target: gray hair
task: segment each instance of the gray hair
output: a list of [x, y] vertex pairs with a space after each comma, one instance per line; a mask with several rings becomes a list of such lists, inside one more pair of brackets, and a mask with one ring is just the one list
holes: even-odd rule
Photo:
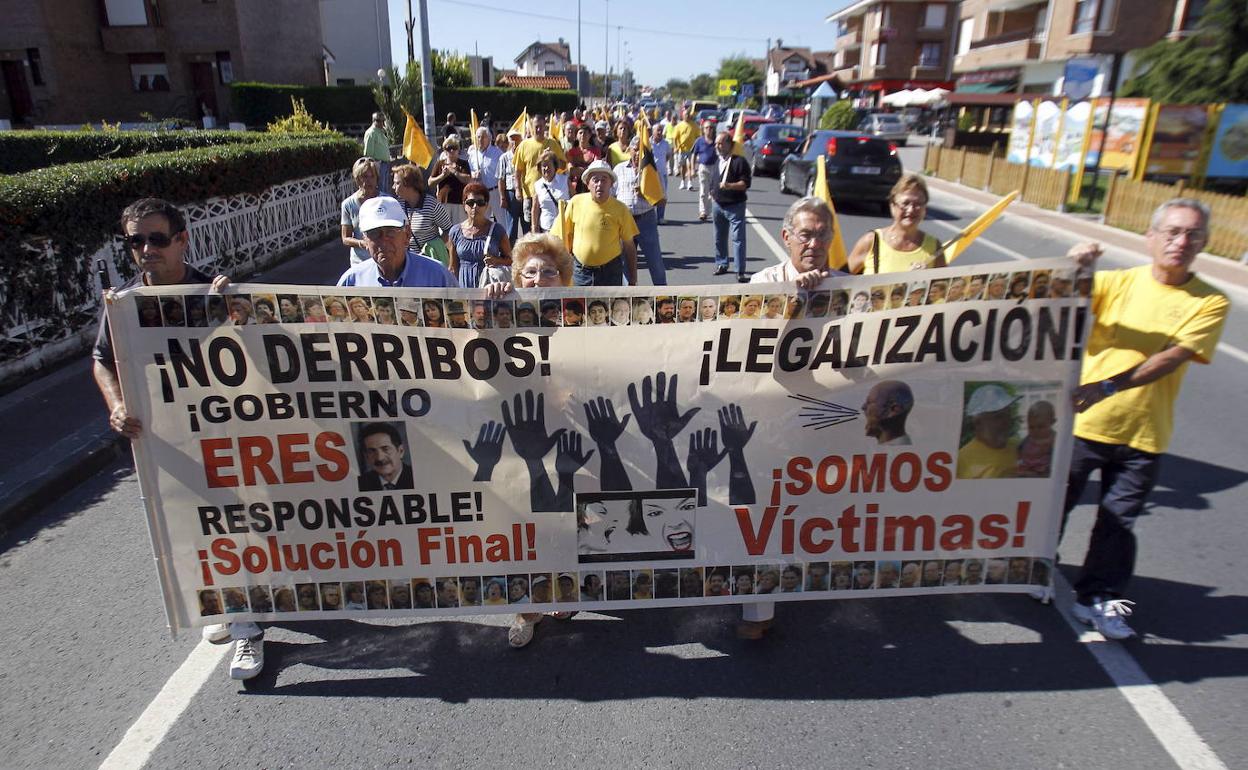
[[823, 200], [815, 196], [805, 196], [793, 203], [785, 213], [782, 224], [784, 230], [792, 232], [794, 221], [799, 214], [809, 213], [821, 217], [828, 225], [830, 230], [834, 230], [835, 226], [832, 211]]
[[490, 135], [490, 130], [486, 126], [482, 125], [477, 128], [476, 135], [479, 136], [483, 134]]
[[361, 157], [355, 161], [352, 167], [351, 175], [353, 180], [358, 187], [364, 174], [371, 170], [375, 174], [379, 174], [379, 167], [377, 161], [371, 158], [365, 157]]
[[1202, 219], [1202, 229], [1208, 230], [1211, 216], [1211, 208], [1205, 203], [1195, 198], [1177, 197], [1163, 203], [1156, 208], [1150, 219], [1150, 229], [1157, 229], [1166, 211], [1175, 208], [1186, 208], [1200, 212]]

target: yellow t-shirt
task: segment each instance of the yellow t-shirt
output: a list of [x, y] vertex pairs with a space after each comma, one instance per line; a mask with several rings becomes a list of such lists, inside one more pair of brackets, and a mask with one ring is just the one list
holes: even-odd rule
[[[906, 251], [901, 251], [889, 246], [881, 230], [875, 230], [878, 241], [879, 259], [879, 274], [911, 271], [911, 264], [918, 262], [929, 262], [941, 246], [939, 242], [933, 235], [925, 235], [923, 242], [917, 249]], [[864, 275], [876, 274], [873, 253], [869, 250], [865, 258], [863, 271]]]
[[629, 161], [631, 158], [628, 148], [625, 146], [621, 146], [620, 142], [616, 141], [607, 147], [609, 162], [613, 168], [620, 163]]
[[1011, 478], [1017, 475], [1018, 449], [1018, 439], [1010, 438], [1004, 448], [995, 449], [985, 444], [977, 438], [973, 438], [958, 452], [956, 475], [959, 479]]
[[676, 126], [674, 130], [674, 140], [671, 140], [676, 151], [684, 153], [690, 152], [699, 135], [699, 131], [696, 125], [688, 121], [680, 121]]
[[547, 149], [553, 150], [558, 159], [559, 170], [566, 168], [566, 158], [560, 141], [549, 137], [539, 142], [534, 138], [526, 139], [520, 143], [515, 152], [514, 163], [517, 179], [522, 180], [523, 196], [533, 198], [532, 185], [540, 176], [538, 161], [542, 153]]
[[[1137, 366], [1152, 355], [1177, 345], [1191, 351], [1198, 362], [1208, 363], [1213, 356], [1230, 305], [1225, 295], [1194, 276], [1182, 286], [1170, 286], [1153, 279], [1150, 265], [1124, 270], [1096, 272], [1091, 308], [1096, 317], [1083, 360], [1081, 383], [1097, 382]], [[1115, 393], [1075, 417], [1074, 435], [1091, 441], [1128, 446], [1149, 453], [1164, 453], [1173, 432], [1173, 410], [1187, 366], [1187, 362], [1153, 383]]]
[[[596, 203], [589, 193], [581, 193], [572, 197], [566, 206], [566, 217], [571, 223], [573, 229], [572, 252], [579, 262], [588, 267], [597, 267], [608, 263], [622, 253], [621, 240], [630, 241], [640, 233], [629, 208], [615, 198], [609, 198], [602, 204]], [[563, 238], [563, 218], [556, 221], [552, 234]]]

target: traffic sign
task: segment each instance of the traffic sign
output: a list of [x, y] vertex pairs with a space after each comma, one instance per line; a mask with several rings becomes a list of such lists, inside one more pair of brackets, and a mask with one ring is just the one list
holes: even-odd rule
[[747, 98], [753, 97], [755, 92], [755, 86], [750, 83], [740, 86], [740, 93], [742, 97]]
[[739, 81], [736, 79], [720, 79], [718, 82], [718, 96], [723, 97], [730, 97], [736, 94]]

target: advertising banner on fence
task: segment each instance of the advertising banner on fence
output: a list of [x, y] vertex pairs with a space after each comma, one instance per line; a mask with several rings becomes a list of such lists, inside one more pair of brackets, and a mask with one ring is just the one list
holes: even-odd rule
[[1087, 101], [1069, 105], [1061, 122], [1061, 131], [1057, 147], [1054, 168], [1058, 170], [1074, 170], [1082, 168], [1082, 163], [1088, 131], [1088, 122], [1091, 112], [1091, 104]]
[[1027, 163], [1032, 137], [1032, 124], [1035, 117], [1035, 107], [1031, 101], [1019, 101], [1014, 108], [1011, 130], [1006, 158], [1009, 162], [1022, 164]]
[[1095, 165], [1097, 156], [1103, 152], [1099, 165], [1103, 169], [1118, 169], [1132, 172], [1136, 163], [1148, 113], [1149, 99], [1118, 99], [1113, 101], [1113, 110], [1109, 110], [1110, 100], [1106, 98], [1097, 98], [1094, 104], [1094, 120], [1086, 160], [1088, 167]]
[[1222, 110], [1216, 134], [1210, 152], [1206, 176], [1216, 178], [1241, 178], [1248, 177], [1248, 104], [1227, 104]]
[[1159, 105], [1157, 111], [1144, 172], [1150, 175], [1158, 175], [1190, 177], [1195, 174], [1205, 140], [1209, 109], [1207, 105]]
[[1090, 279], [1077, 279], [1064, 258], [880, 276], [830, 279], [819, 292], [798, 292], [792, 284], [539, 290], [488, 303], [478, 291], [237, 285], [221, 297], [187, 286], [136, 289], [111, 298], [108, 309], [127, 406], [145, 425], [134, 451], [164, 594], [175, 628], [233, 619], [280, 619], [616, 608], [980, 591], [1021, 591], [1050, 582], [1070, 440], [1069, 392], [1077, 381]]
[[1053, 101], [1042, 101], [1037, 107], [1035, 113], [1035, 129], [1028, 160], [1030, 165], [1048, 168], [1052, 167], [1059, 137], [1058, 131], [1060, 127], [1062, 114], [1062, 105]]

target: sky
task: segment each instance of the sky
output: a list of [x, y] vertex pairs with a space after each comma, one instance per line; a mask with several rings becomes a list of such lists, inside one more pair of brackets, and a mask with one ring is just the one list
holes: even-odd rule
[[[834, 27], [823, 22], [827, 15], [851, 4], [852, 0], [788, 0], [772, 5], [759, 0], [714, 0], [710, 2], [688, 2], [684, 0], [581, 0], [582, 65], [601, 73], [605, 62], [614, 70], [618, 63], [634, 70], [638, 84], [660, 86], [671, 78], [685, 79], [702, 72], [715, 73], [722, 58], [743, 54], [750, 58], [764, 58], [768, 37], [783, 39], [785, 46], [806, 46], [818, 51], [834, 47]], [[431, 47], [493, 57], [496, 69], [515, 68], [514, 58], [533, 41], [555, 42], [561, 36], [570, 44], [575, 65], [578, 0], [427, 0]], [[397, 65], [407, 59], [405, 27], [408, 0], [389, 0], [392, 59]], [[414, 39], [419, 58], [419, 0], [411, 0], [413, 17], [418, 21]], [[608, 28], [609, 42], [604, 43], [604, 19]]]

